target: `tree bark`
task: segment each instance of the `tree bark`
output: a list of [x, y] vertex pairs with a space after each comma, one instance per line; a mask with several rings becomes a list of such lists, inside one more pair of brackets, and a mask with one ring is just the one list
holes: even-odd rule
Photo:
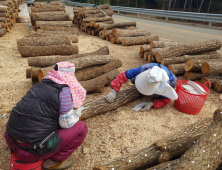
[[32, 7], [31, 10], [31, 12], [40, 12], [55, 11], [64, 11], [65, 13], [65, 6], [64, 5], [62, 6], [55, 6], [44, 8], [36, 8]]
[[182, 45], [186, 43], [174, 42], [167, 42], [157, 41], [153, 41], [151, 42], [150, 43], [150, 47], [153, 48], [161, 48], [173, 46]]
[[71, 19], [69, 15], [70, 14], [65, 13], [63, 14], [50, 14], [52, 15], [48, 14], [36, 14], [32, 16], [32, 20], [35, 24], [35, 21], [71, 21]]
[[[85, 14], [85, 16], [86, 18], [97, 18], [97, 17], [104, 17], [105, 16], [108, 15], [108, 16], [112, 16], [113, 15], [113, 10], [112, 9], [108, 9], [104, 11], [104, 13], [101, 12], [101, 13], [97, 13], [97, 14]], [[104, 14], [104, 13], [106, 13]], [[105, 15], [105, 14], [107, 14]]]
[[18, 46], [18, 49], [22, 57], [28, 57], [41, 56], [58, 55], [68, 55], [77, 54], [79, 52], [78, 47], [77, 45], [51, 45], [47, 46]]
[[77, 71], [76, 70], [75, 77], [76, 77], [78, 81], [84, 81], [92, 79], [106, 73], [111, 71], [115, 69], [117, 69], [122, 66], [122, 62], [120, 60], [117, 60], [113, 61], [105, 65], [101, 66], [94, 66], [81, 69]]
[[102, 26], [98, 26], [97, 30], [98, 28], [98, 30], [105, 29], [117, 28], [125, 26], [136, 26], [136, 22], [132, 21], [134, 22], [125, 22], [110, 24], [108, 24], [101, 27]]
[[187, 71], [200, 72], [201, 71], [201, 67], [204, 62], [206, 62], [206, 60], [191, 59], [186, 62], [184, 67], [185, 71]]
[[119, 37], [117, 38], [116, 39], [116, 43], [118, 44], [122, 44], [123, 39], [127, 37]]
[[151, 49], [150, 45], [144, 45], [140, 47], [140, 52], [150, 52], [150, 48]]
[[169, 65], [167, 66], [174, 75], [178, 75], [186, 73], [185, 72], [185, 68], [184, 70], [185, 63], [181, 63], [183, 64], [177, 64]]
[[87, 92], [87, 93], [98, 92], [102, 92], [105, 85], [110, 85], [110, 84], [116, 77], [119, 73], [120, 72], [116, 69], [114, 70], [113, 70], [109, 72], [95, 78], [90, 80], [85, 81], [81, 81], [79, 82]]
[[111, 42], [114, 44], [116, 44], [116, 38], [114, 36], [112, 39], [111, 37]]
[[222, 154], [221, 149], [222, 151], [222, 145], [220, 144], [222, 139], [222, 133], [221, 135], [222, 127], [222, 109], [218, 109], [214, 112], [214, 116], [213, 121], [207, 130], [201, 135], [199, 139], [190, 149], [185, 152], [183, 156], [180, 157], [179, 163], [175, 168], [175, 169], [180, 170], [184, 169], [195, 170], [201, 170], [206, 169], [215, 170], [221, 163], [222, 158]]
[[6, 12], [7, 14], [8, 11], [6, 7], [0, 7], [0, 12], [3, 13], [1, 12]]
[[62, 27], [72, 27], [73, 25], [72, 21], [36, 21], [36, 26], [35, 24], [36, 28], [34, 29], [38, 29], [42, 26], [47, 26]]
[[[200, 135], [204, 133], [204, 132], [209, 126], [212, 121], [212, 118], [203, 118], [195, 123], [188, 126], [184, 128], [180, 131], [174, 133], [156, 142], [150, 146], [148, 147], [133, 153], [128, 154], [122, 157], [117, 159], [110, 162], [104, 163], [103, 165], [99, 165], [93, 168], [93, 170], [109, 170], [113, 168], [115, 169], [122, 170], [136, 170], [140, 168], [148, 168], [158, 164], [160, 162], [162, 162], [163, 154], [167, 154], [168, 156], [167, 160], [164, 161], [166, 161], [171, 159], [172, 158], [180, 156], [194, 144], [198, 139]], [[100, 107], [105, 108], [103, 104], [99, 107], [94, 106], [98, 111]], [[104, 99], [102, 98], [98, 98], [98, 102], [100, 101], [104, 103]], [[90, 107], [90, 104], [94, 102], [92, 101], [93, 100], [89, 101], [88, 107]], [[130, 94], [126, 93], [127, 97], [124, 98], [126, 98], [130, 97]], [[94, 109], [93, 107], [92, 110]], [[91, 109], [89, 112], [90, 113]]]
[[[222, 83], [221, 85], [222, 75], [210, 75], [212, 76], [204, 77], [201, 79], [201, 83], [203, 84], [208, 81], [212, 84], [211, 85], [216, 92], [222, 92], [221, 89], [221, 87]], [[206, 86], [209, 88], [209, 85]]]
[[203, 73], [198, 72], [192, 73], [194, 72], [186, 72], [184, 75], [187, 80], [193, 80], [191, 81], [195, 80], [199, 80], [205, 76]]
[[209, 75], [218, 74], [222, 73], [222, 68], [221, 70], [222, 66], [222, 63], [217, 61], [206, 61], [208, 62], [203, 63], [201, 67], [202, 74], [203, 73]]
[[157, 36], [151, 36], [147, 37], [143, 36], [145, 37], [125, 37], [122, 41], [122, 45], [124, 46], [137, 45], [144, 44], [148, 44], [152, 41], [157, 40], [155, 41], [159, 40], [159, 37]]
[[145, 29], [113, 29], [113, 31], [115, 38], [122, 37], [131, 37], [146, 36], [150, 36], [150, 32]]
[[[113, 56], [107, 55], [92, 55], [88, 56], [74, 59], [66, 60], [66, 61], [74, 64], [75, 66], [76, 71], [78, 70], [86, 67], [100, 65], [109, 63], [116, 60]], [[36, 67], [32, 67], [32, 78], [40, 79], [38, 80], [40, 81], [43, 77], [47, 75], [48, 71], [54, 69], [54, 65], [44, 68]]]
[[105, 17], [91, 18], [85, 18], [81, 21], [83, 22], [88, 23], [91, 21], [100, 22], [106, 21], [113, 20], [113, 19], [110, 15], [109, 18], [105, 16]]
[[218, 40], [210, 40], [212, 41], [207, 41], [199, 43], [188, 44], [184, 45], [180, 45], [172, 47], [168, 47], [164, 48], [158, 53], [156, 53], [155, 57], [157, 62], [161, 62], [161, 59], [172, 57], [177, 57], [183, 55], [190, 54], [194, 54], [206, 52], [217, 50], [221, 48], [221, 42]]
[[170, 161], [163, 163], [160, 164], [155, 166], [148, 169], [145, 170], [175, 170], [175, 168], [178, 164], [179, 163], [179, 159], [175, 159], [177, 160]]
[[47, 26], [40, 26], [40, 30], [49, 31], [65, 31], [74, 33], [78, 34], [78, 28], [73, 28], [65, 27], [61, 27]]
[[[98, 8], [94, 10], [93, 9], [83, 10], [79, 11], [79, 16], [85, 17], [87, 14], [94, 14], [101, 13], [101, 9], [100, 11]], [[111, 9], [106, 8], [108, 9], [103, 9], [103, 13], [104, 11], [105, 13]]]
[[[112, 19], [112, 20], [100, 22], [94, 22], [94, 27], [97, 28], [102, 26], [100, 25], [113, 24], [114, 23], [114, 19]], [[99, 30], [98, 28], [97, 30]], [[100, 28], [100, 30], [101, 30], [101, 29]]]
[[217, 59], [222, 58], [220, 54], [205, 54], [203, 55], [184, 55], [180, 57], [175, 57], [165, 58], [161, 60], [161, 64], [167, 66], [165, 65], [176, 64], [186, 63], [188, 60], [193, 59], [205, 60], [208, 59]]
[[71, 39], [66, 36], [62, 37], [34, 37], [18, 39], [17, 41], [17, 45], [20, 46], [41, 46], [58, 45], [72, 45]]
[[78, 43], [78, 39], [79, 40], [77, 35], [73, 34], [69, 32], [64, 32], [60, 31], [60, 32], [58, 31], [54, 32], [56, 31], [51, 31], [47, 32], [49, 31], [46, 31], [42, 32], [32, 32], [30, 33], [30, 37], [58, 37], [58, 38], [62, 36], [62, 37], [65, 36], [67, 36], [70, 40], [71, 38], [72, 43]]
[[151, 53], [149, 52], [144, 52], [143, 56], [144, 60], [148, 61], [146, 60], [148, 60], [148, 55]]
[[109, 50], [108, 46], [104, 46], [95, 51], [90, 53], [78, 54], [67, 56], [48, 56], [34, 57], [30, 57], [26, 60], [28, 60], [28, 64], [29, 66], [42, 67], [46, 67], [51, 66], [57, 63], [58, 62], [65, 61], [73, 59], [78, 58], [89, 56], [100, 55], [109, 55]]
[[4, 22], [5, 23], [6, 22], [6, 18], [4, 17], [0, 17], [0, 22]]

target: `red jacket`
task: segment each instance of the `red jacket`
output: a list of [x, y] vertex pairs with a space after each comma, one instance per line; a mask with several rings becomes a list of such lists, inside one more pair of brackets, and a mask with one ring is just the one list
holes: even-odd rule
[[[111, 85], [112, 89], [117, 90], [115, 91], [119, 92], [121, 87], [123, 83], [126, 83], [128, 79], [127, 78], [125, 72], [123, 72], [119, 74], [111, 83]], [[153, 102], [153, 109], [158, 108], [164, 107], [171, 102], [171, 99], [167, 98], [161, 98], [159, 99], [155, 99]]]

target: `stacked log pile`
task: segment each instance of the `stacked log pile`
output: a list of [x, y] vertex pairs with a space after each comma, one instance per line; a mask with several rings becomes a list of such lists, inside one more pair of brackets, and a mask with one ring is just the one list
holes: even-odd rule
[[[208, 117], [200, 120], [195, 123], [188, 126], [179, 131], [172, 134], [154, 143], [146, 148], [140, 150], [123, 156], [112, 161], [97, 165], [92, 170], [108, 170], [112, 169], [125, 170], [134, 170], [139, 169], [154, 170], [180, 170], [189, 169], [193, 170], [202, 169], [207, 169], [216, 170], [222, 162], [221, 161], [222, 156], [221, 149], [221, 140], [222, 136], [220, 132], [222, 128], [222, 109], [220, 108], [215, 111], [213, 119]], [[87, 115], [86, 111], [90, 112], [87, 109], [82, 116], [84, 119], [84, 114]]]
[[[31, 17], [32, 25], [36, 25], [36, 22], [39, 21], [71, 21], [71, 19], [68, 13], [65, 13], [65, 7], [64, 5], [60, 5], [59, 2], [51, 2], [48, 4], [35, 4], [35, 6], [31, 8]], [[70, 24], [70, 22], [66, 22], [69, 24]], [[39, 28], [38, 26], [36, 29]]]
[[0, 3], [0, 37], [2, 37], [5, 33], [10, 31], [15, 24], [18, 18], [19, 9], [18, 8], [22, 3], [26, 3], [22, 0], [1, 0]]
[[105, 46], [91, 53], [79, 54], [70, 55], [66, 56], [59, 55], [55, 56], [50, 56], [28, 57], [28, 63], [31, 68], [26, 70], [26, 78], [31, 78], [33, 82], [41, 81], [43, 77], [47, 75], [48, 71], [54, 69], [54, 65], [58, 62], [65, 61], [75, 64], [75, 71], [76, 69], [75, 75], [80, 84], [85, 88], [88, 93], [97, 92], [102, 92], [105, 85], [110, 85], [112, 80], [114, 80], [119, 73], [118, 68], [122, 66], [122, 62], [114, 57], [109, 55], [109, 50], [107, 46]]
[[81, 30], [89, 34], [89, 35], [98, 36], [102, 39], [109, 41], [115, 44], [120, 44], [124, 46], [136, 45], [143, 44], [148, 44], [152, 41], [158, 41], [160, 37], [156, 36], [151, 36], [150, 32], [145, 29], [138, 29], [136, 26], [136, 22], [130, 22], [114, 23], [114, 21], [112, 17], [113, 13], [113, 10], [109, 8], [109, 5], [105, 4], [107, 5], [102, 5], [98, 7], [88, 8], [89, 9], [78, 8], [74, 7], [73, 10], [74, 14], [73, 23], [77, 25]]
[[195, 80], [200, 80], [201, 83], [205, 83], [206, 81], [210, 81], [214, 90], [218, 92], [222, 92], [222, 80], [221, 82], [222, 74], [222, 56], [217, 52], [221, 47], [221, 42], [218, 40], [212, 40], [210, 41], [204, 41], [206, 42], [188, 44], [177, 42], [170, 42], [152, 41], [149, 45], [145, 45], [141, 46], [140, 51], [140, 57], [143, 57], [148, 63], [152, 62], [161, 64], [167, 66], [179, 79], [190, 80], [197, 81]]

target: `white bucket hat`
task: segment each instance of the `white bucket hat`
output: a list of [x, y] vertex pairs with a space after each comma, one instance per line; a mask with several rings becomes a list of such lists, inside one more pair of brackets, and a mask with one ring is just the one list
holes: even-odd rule
[[166, 82], [170, 79], [169, 78], [165, 70], [160, 68], [156, 66], [155, 66], [151, 69], [149, 69], [141, 73], [136, 77], [135, 84], [136, 87], [139, 92], [145, 95], [151, 95], [156, 94], [164, 96], [174, 100], [178, 99], [178, 96], [174, 89]]

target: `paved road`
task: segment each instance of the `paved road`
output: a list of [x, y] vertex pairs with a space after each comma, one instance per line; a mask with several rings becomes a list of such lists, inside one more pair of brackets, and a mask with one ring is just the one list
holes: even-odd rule
[[[136, 18], [118, 15], [112, 15], [116, 22], [137, 21], [137, 27], [145, 29], [148, 29], [151, 33], [151, 35], [158, 35], [161, 39], [165, 39], [173, 41], [179, 41], [188, 43], [191, 42], [198, 42], [210, 40], [214, 39], [218, 39], [222, 41], [222, 31], [213, 29], [197, 27], [193, 26], [183, 25], [172, 23], [157, 21], [145, 19]], [[66, 10], [73, 18], [73, 7], [71, 6], [66, 6]], [[222, 54], [222, 49], [220, 51]]]

